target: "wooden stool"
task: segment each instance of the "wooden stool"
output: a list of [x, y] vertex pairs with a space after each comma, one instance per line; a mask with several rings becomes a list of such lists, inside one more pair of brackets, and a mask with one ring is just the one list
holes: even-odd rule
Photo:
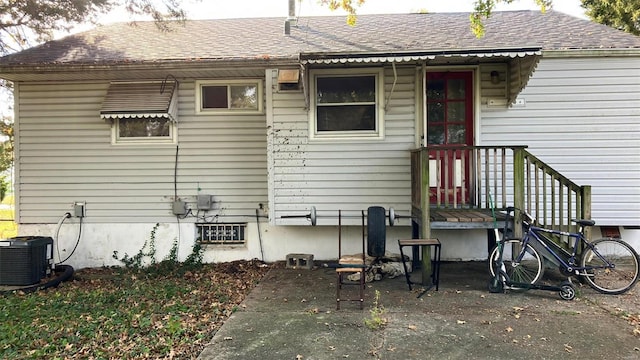
[[[434, 248], [434, 252], [433, 259], [431, 263], [432, 267], [432, 271], [431, 275], [432, 283], [419, 297], [431, 288], [435, 286], [436, 291], [438, 291], [440, 270], [440, 260], [441, 244], [438, 239], [405, 239], [403, 240], [398, 240], [398, 243], [405, 272], [406, 280], [410, 290], [412, 290], [412, 284], [416, 284], [411, 281], [409, 272], [408, 271], [405, 258], [403, 251], [403, 247], [407, 246], [418, 247], [430, 246]], [[413, 259], [415, 262], [417, 259]]]

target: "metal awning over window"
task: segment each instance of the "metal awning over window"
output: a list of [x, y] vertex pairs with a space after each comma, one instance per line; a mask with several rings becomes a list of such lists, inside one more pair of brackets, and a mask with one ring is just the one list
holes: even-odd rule
[[458, 65], [503, 62], [507, 63], [509, 68], [509, 102], [512, 103], [525, 86], [536, 67], [542, 54], [542, 50], [539, 46], [530, 48], [454, 50], [438, 51], [430, 51], [406, 53], [364, 54], [301, 54], [301, 60], [303, 65], [312, 64], [329, 65], [352, 64], [371, 65], [383, 63], [426, 63], [430, 65]]
[[177, 121], [177, 83], [172, 81], [170, 82], [159, 82], [121, 83], [111, 83], [104, 99], [100, 113], [101, 118], [106, 119], [135, 118], [166, 118], [172, 121]]

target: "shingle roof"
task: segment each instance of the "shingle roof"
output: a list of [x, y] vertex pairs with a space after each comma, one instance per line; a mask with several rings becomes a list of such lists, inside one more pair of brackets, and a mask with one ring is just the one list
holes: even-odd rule
[[187, 21], [184, 26], [175, 26], [171, 32], [160, 32], [153, 22], [119, 23], [100, 27], [0, 58], [0, 67], [58, 64], [117, 64], [165, 62], [170, 61], [295, 59], [302, 53], [393, 53], [444, 50], [469, 50], [537, 46], [545, 50], [568, 49], [640, 49], [640, 38], [590, 21], [551, 11], [543, 14], [539, 11], [495, 12], [486, 23], [486, 35], [479, 39], [470, 32], [469, 13], [442, 13], [375, 15], [358, 15], [356, 27], [347, 26], [344, 16], [300, 18], [291, 28], [290, 35], [284, 35], [284, 18], [257, 18], [202, 20]]

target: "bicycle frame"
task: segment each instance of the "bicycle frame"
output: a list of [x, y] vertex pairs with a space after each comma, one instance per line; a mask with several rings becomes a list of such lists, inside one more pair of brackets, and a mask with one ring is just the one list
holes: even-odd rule
[[[503, 236], [498, 243], [498, 258], [497, 269], [494, 276], [489, 282], [489, 291], [493, 293], [505, 291], [503, 289], [533, 289], [551, 291], [557, 291], [562, 299], [566, 300], [570, 300], [574, 299], [576, 293], [575, 288], [570, 281], [564, 281], [559, 286], [540, 284], [526, 283], [512, 280], [505, 269], [502, 259], [503, 246], [507, 240], [509, 213], [515, 209], [511, 207], [507, 209], [507, 217], [505, 220], [505, 224]], [[535, 232], [536, 227], [529, 226], [525, 236], [520, 244], [522, 245], [522, 251], [520, 251], [516, 260], [512, 262], [512, 266], [517, 266], [522, 260], [525, 254], [525, 250], [531, 236], [541, 243], [552, 255], [559, 256], [546, 244], [543, 241]], [[574, 260], [577, 253], [577, 246], [572, 257]], [[548, 230], [540, 228], [536, 228], [543, 232]], [[498, 235], [496, 229], [496, 236]]]
[[[544, 248], [545, 252], [541, 252], [542, 256], [548, 258], [547, 254], [551, 255], [560, 265], [564, 269], [577, 275], [588, 275], [586, 273], [580, 274], [580, 271], [584, 271], [602, 267], [609, 268], [615, 267], [605, 257], [601, 255], [591, 243], [587, 241], [583, 234], [583, 226], [580, 226], [579, 232], [575, 233], [553, 230], [531, 225], [530, 224], [521, 244], [524, 249], [527, 244], [531, 244], [534, 248], [537, 243]], [[547, 243], [548, 239], [541, 235], [543, 233], [554, 235], [566, 236], [575, 241], [570, 255], [566, 260], [561, 256]], [[591, 266], [584, 267], [579, 265], [576, 261], [580, 244], [588, 248], [606, 265], [597, 267]], [[525, 255], [525, 251], [521, 251], [515, 261], [519, 263]], [[530, 216], [525, 213], [526, 216]]]

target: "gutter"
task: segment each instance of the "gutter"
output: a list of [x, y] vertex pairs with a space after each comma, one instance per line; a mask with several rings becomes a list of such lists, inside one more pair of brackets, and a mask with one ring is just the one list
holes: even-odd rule
[[0, 65], [0, 78], [12, 81], [20, 80], [21, 75], [29, 75], [66, 74], [71, 75], [76, 73], [85, 75], [93, 73], [117, 72], [122, 71], [126, 72], [139, 71], [186, 71], [209, 70], [218, 71], [244, 69], [263, 69], [271, 67], [299, 65], [299, 60], [297, 56], [273, 58], [264, 57], [252, 59], [198, 60], [182, 60], [155, 62], [105, 63], [82, 64], [78, 63], [73, 64], [67, 63], [63, 64], [59, 63], [24, 65], [26, 64], [6, 65]]
[[602, 49], [569, 49], [547, 50], [542, 50], [542, 56], [545, 58], [576, 58], [599, 57], [640, 57], [640, 48], [635, 48], [631, 49], [627, 48], [604, 48]]

